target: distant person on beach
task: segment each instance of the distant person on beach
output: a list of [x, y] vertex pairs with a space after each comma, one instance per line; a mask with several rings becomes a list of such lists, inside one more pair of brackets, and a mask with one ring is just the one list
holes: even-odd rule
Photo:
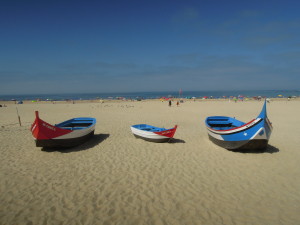
[[170, 99], [169, 102], [169, 107], [171, 107], [172, 103]]
[[178, 108], [179, 105], [179, 101], [178, 100], [176, 104]]

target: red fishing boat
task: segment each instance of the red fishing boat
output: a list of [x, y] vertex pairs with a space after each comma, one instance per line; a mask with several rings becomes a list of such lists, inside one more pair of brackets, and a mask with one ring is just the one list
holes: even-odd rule
[[38, 111], [35, 112], [36, 117], [34, 122], [31, 127], [31, 131], [36, 143], [36, 147], [71, 147], [76, 146], [83, 143], [93, 136], [95, 128], [96, 122], [95, 118], [86, 117], [74, 118], [60, 123], [55, 125], [52, 125], [40, 119]]

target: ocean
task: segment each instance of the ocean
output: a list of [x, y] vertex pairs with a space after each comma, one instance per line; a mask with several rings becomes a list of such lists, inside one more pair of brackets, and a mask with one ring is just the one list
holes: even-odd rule
[[300, 97], [300, 90], [256, 90], [248, 91], [183, 91], [180, 95], [179, 91], [151, 92], [139, 92], [117, 93], [83, 93], [61, 94], [42, 94], [20, 95], [0, 95], [0, 100], [5, 101], [16, 100], [18, 101], [23, 100], [53, 100], [57, 101], [68, 100], [82, 100], [105, 99], [117, 99], [119, 98], [134, 99], [138, 98], [143, 99], [155, 99], [163, 97], [175, 97], [190, 98], [194, 97], [198, 98], [202, 98], [205, 96], [209, 98], [227, 98], [231, 96], [237, 97], [241, 95], [247, 97], [256, 97], [258, 96], [271, 98], [278, 97], [286, 98], [290, 96]]

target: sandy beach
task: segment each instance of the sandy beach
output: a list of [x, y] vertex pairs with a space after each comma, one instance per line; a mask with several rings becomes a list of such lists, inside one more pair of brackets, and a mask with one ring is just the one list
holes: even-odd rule
[[[168, 103], [155, 100], [146, 100], [141, 102], [119, 101], [61, 103], [54, 104], [37, 102], [19, 105], [11, 104], [0, 108], [0, 221], [0, 225], [21, 224], [54, 224], [89, 224], [117, 225], [146, 224], [160, 225], [229, 224], [272, 224], [293, 225], [300, 224], [300, 116], [300, 100], [275, 100], [267, 105], [269, 118], [274, 128], [267, 151], [261, 152], [234, 152], [218, 147], [209, 140], [204, 122], [207, 116], [220, 115], [231, 116], [246, 122], [257, 117], [264, 102], [258, 101], [233, 102], [213, 100], [209, 101], [201, 100], [184, 102], [177, 107], [174, 101], [171, 108]], [[85, 116], [97, 118], [97, 123], [94, 137], [82, 145], [69, 149], [46, 150], [36, 147], [30, 129], [37, 109], [42, 119], [52, 124], [58, 123], [71, 118]], [[130, 130], [130, 125], [144, 123], [156, 126], [170, 128], [177, 124], [178, 128], [172, 143], [152, 143], [134, 137]], [[21, 117], [22, 127], [18, 122], [16, 106]]]

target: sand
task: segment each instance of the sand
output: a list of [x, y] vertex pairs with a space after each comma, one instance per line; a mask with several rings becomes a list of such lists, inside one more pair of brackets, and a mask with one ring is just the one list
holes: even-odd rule
[[[300, 100], [284, 101], [272, 101], [268, 106], [268, 114], [274, 128], [267, 151], [261, 152], [251, 152], [243, 153], [230, 151], [214, 145], [208, 138], [204, 123], [205, 117], [216, 115], [234, 116], [243, 121], [249, 121], [257, 116], [261, 109], [263, 102], [251, 101], [237, 103], [226, 101], [188, 101], [177, 106], [168, 107], [168, 102], [148, 100], [139, 102], [106, 102], [62, 103], [56, 104], [36, 102], [19, 105], [9, 104], [5, 107], [0, 108], [0, 224], [105, 224], [117, 224], [121, 225], [134, 224], [180, 225], [199, 224], [283, 224], [300, 224], [300, 108]], [[39, 110], [41, 119], [53, 124], [75, 117], [86, 116], [95, 117], [97, 121], [95, 136], [89, 141], [79, 146], [69, 149], [46, 150], [36, 147], [30, 129], [35, 110]], [[157, 126], [170, 128], [177, 124], [178, 128], [172, 143], [152, 143], [133, 137], [129, 126], [139, 123], [146, 123]], [[19, 126], [16, 111], [17, 105], [23, 126]]]

